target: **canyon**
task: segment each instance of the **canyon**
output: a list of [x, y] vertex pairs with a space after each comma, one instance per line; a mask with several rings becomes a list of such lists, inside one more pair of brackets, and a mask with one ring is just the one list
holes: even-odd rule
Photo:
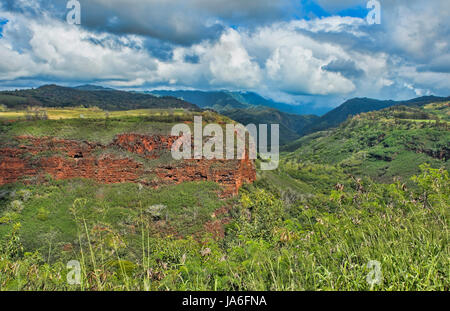
[[166, 135], [145, 135], [132, 133], [118, 134], [111, 143], [105, 145], [97, 142], [70, 140], [51, 137], [15, 136], [13, 142], [0, 144], [0, 185], [17, 182], [31, 183], [36, 182], [43, 182], [47, 176], [57, 179], [84, 178], [92, 179], [101, 183], [114, 183], [133, 182], [153, 187], [190, 181], [211, 181], [221, 185], [220, 197], [228, 197], [236, 195], [240, 187], [246, 183], [253, 183], [256, 179], [255, 163], [246, 156], [242, 159], [229, 160], [205, 159], [188, 159], [175, 161], [171, 159], [170, 150], [179, 137]]

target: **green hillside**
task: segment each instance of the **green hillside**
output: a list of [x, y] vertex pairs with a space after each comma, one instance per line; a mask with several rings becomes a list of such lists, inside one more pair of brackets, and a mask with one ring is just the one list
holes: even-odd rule
[[345, 172], [359, 176], [369, 176], [376, 180], [384, 182], [392, 182], [394, 177], [406, 178], [418, 172], [418, 165], [427, 162], [433, 167], [442, 167], [449, 168], [450, 146], [449, 102], [431, 104], [422, 108], [413, 108], [405, 106], [396, 106], [382, 110], [359, 114], [343, 123], [337, 128], [332, 130], [314, 133], [304, 137], [285, 147], [284, 151], [295, 151], [285, 157], [290, 161], [319, 163], [340, 166]]
[[365, 98], [354, 98], [347, 101], [341, 105], [322, 116], [317, 122], [310, 126], [307, 131], [310, 133], [334, 127], [345, 121], [350, 116], [356, 115], [360, 113], [379, 110], [393, 106], [403, 105], [411, 107], [420, 107], [435, 102], [446, 102], [450, 100], [449, 96], [447, 98], [431, 96], [426, 96], [404, 101], [380, 100]]
[[222, 114], [236, 121], [245, 125], [250, 124], [279, 124], [280, 136], [280, 145], [285, 145], [301, 137], [304, 133], [304, 129], [313, 124], [319, 118], [314, 115], [300, 115], [284, 113], [276, 109], [259, 106], [254, 106], [246, 109], [231, 109], [223, 111]]
[[88, 86], [83, 86], [76, 88], [63, 87], [55, 85], [45, 85], [36, 89], [32, 89], [0, 92], [0, 104], [12, 109], [19, 109], [28, 106], [57, 107], [97, 107], [106, 110], [124, 110], [137, 109], [160, 108], [182, 108], [198, 110], [198, 107], [185, 101], [172, 97], [158, 97], [146, 94], [134, 93]]
[[[241, 188], [238, 197], [219, 198], [217, 184], [206, 182], [186, 182], [176, 185], [161, 185], [156, 189], [136, 184], [102, 184], [86, 179], [53, 180], [49, 175], [41, 182], [15, 183], [0, 186], [0, 290], [9, 290], [313, 290], [449, 290], [448, 274], [450, 185], [448, 175], [449, 140], [449, 103], [431, 103], [419, 108], [398, 106], [354, 116], [335, 129], [305, 136], [286, 147], [277, 170], [257, 172], [257, 182]], [[49, 120], [29, 119], [19, 116], [12, 118], [8, 111], [0, 113], [0, 142], [8, 148], [20, 148], [12, 137], [19, 135], [52, 136], [76, 140], [109, 143], [115, 134], [123, 132], [161, 133], [167, 131], [173, 123], [192, 120], [194, 112], [185, 110], [121, 111], [113, 113], [107, 118], [102, 110], [81, 108], [61, 109], [48, 109]], [[81, 267], [81, 283], [72, 285], [67, 282], [67, 262], [77, 259]], [[382, 278], [376, 283], [366, 282], [371, 270], [367, 265], [374, 260], [380, 263]], [[202, 114], [206, 123], [232, 122], [226, 117], [205, 110]], [[257, 115], [257, 108], [253, 113], [262, 121], [269, 121], [269, 114]], [[295, 125], [286, 121], [280, 112], [277, 121]], [[124, 151], [120, 157], [133, 157]], [[158, 160], [171, 164], [169, 158]], [[38, 158], [42, 154], [25, 155]]]
[[301, 137], [305, 133], [306, 129], [312, 126], [318, 120], [317, 116], [309, 114], [305, 115], [283, 112], [286, 110], [295, 112], [296, 106], [278, 103], [264, 98], [256, 93], [248, 92], [236, 92], [218, 91], [214, 92], [192, 91], [181, 91], [153, 91], [150, 93], [162, 96], [173, 96], [193, 103], [204, 109], [212, 109], [232, 119], [245, 125], [252, 124], [279, 124], [280, 128], [280, 145], [284, 145], [293, 141]]

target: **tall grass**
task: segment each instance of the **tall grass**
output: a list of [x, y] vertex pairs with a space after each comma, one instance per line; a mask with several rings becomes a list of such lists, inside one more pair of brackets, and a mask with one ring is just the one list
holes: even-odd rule
[[[218, 240], [207, 235], [194, 237], [188, 234], [181, 238], [169, 235], [155, 235], [144, 208], [145, 193], [137, 194], [136, 242], [131, 242], [126, 235], [107, 223], [86, 219], [86, 200], [76, 199], [72, 205], [72, 214], [77, 225], [78, 245], [70, 255], [48, 263], [39, 252], [30, 253], [23, 249], [20, 238], [21, 227], [17, 224], [4, 239], [0, 254], [0, 288], [8, 290], [267, 290], [449, 290], [449, 208], [450, 204], [448, 172], [423, 166], [421, 174], [413, 179], [417, 186], [414, 190], [406, 189], [404, 184], [397, 183], [386, 185], [357, 181], [345, 188], [287, 203], [278, 195], [262, 188], [250, 187], [242, 193], [240, 202], [231, 211], [234, 221], [228, 225], [226, 238]], [[82, 280], [80, 285], [67, 285], [65, 260], [75, 257], [79, 260], [82, 268]], [[373, 270], [367, 263], [374, 260], [380, 263], [382, 277], [379, 284], [368, 283], [367, 278]], [[136, 244], [138, 251], [131, 249]]]

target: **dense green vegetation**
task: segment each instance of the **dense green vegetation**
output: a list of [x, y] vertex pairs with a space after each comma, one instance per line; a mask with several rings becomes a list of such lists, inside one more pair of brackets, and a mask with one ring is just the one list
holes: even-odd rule
[[319, 120], [309, 127], [307, 132], [311, 133], [316, 131], [325, 130], [339, 125], [340, 123], [345, 121], [348, 117], [356, 115], [360, 113], [379, 110], [394, 106], [404, 105], [411, 107], [422, 107], [428, 104], [433, 103], [448, 102], [450, 98], [437, 97], [433, 96], [425, 96], [409, 100], [403, 101], [383, 100], [379, 100], [367, 98], [354, 98], [345, 102], [341, 105], [322, 116], [321, 116]]
[[[450, 184], [448, 175], [449, 129], [449, 105], [441, 102], [414, 107], [396, 107], [360, 114], [349, 119], [335, 129], [305, 136], [285, 147], [279, 168], [273, 171], [258, 171], [258, 181], [242, 188], [238, 197], [225, 199], [217, 197], [219, 186], [208, 182], [161, 186], [157, 189], [129, 183], [109, 185], [100, 184], [84, 179], [57, 181], [49, 177], [41, 184], [12, 184], [0, 186], [0, 289], [5, 290], [387, 290], [450, 290], [449, 229]], [[167, 130], [173, 122], [192, 121], [193, 113], [184, 111], [181, 115], [159, 112], [151, 115], [127, 114], [99, 118], [94, 112], [85, 118], [76, 118], [78, 111], [71, 117], [54, 120], [20, 120], [13, 122], [0, 122], [0, 140], [5, 145], [13, 144], [15, 135], [51, 136], [108, 143], [116, 133], [129, 132], [155, 133]], [[81, 265], [81, 285], [69, 285], [67, 262], [77, 259]], [[371, 283], [373, 269], [367, 264], [372, 261], [379, 261], [381, 276], [378, 283]], [[227, 118], [207, 111], [202, 114], [206, 122], [230, 122]]]
[[434, 109], [440, 111], [442, 119], [434, 113], [432, 106], [426, 109], [412, 108], [401, 106], [392, 107], [381, 111], [374, 111], [358, 115], [341, 124], [338, 128], [328, 131], [315, 133], [304, 137], [285, 147], [285, 151], [295, 151], [285, 157], [290, 161], [301, 163], [321, 163], [340, 166], [347, 173], [357, 176], [369, 176], [377, 181], [392, 182], [394, 178], [401, 178], [406, 182], [411, 175], [418, 173], [419, 164], [428, 163], [434, 168], [444, 167], [449, 170], [450, 146], [450, 128], [448, 111], [450, 110], [448, 103], [441, 103], [438, 110], [436, 105]]
[[269, 129], [271, 124], [279, 124], [280, 145], [285, 145], [301, 137], [304, 133], [306, 129], [318, 119], [318, 117], [313, 115], [300, 115], [284, 113], [273, 108], [270, 108], [258, 106], [254, 106], [246, 109], [231, 109], [223, 111], [222, 114], [236, 121], [245, 125], [252, 124], [268, 124]]
[[6, 186], [2, 188], [2, 216], [0, 220], [0, 235], [4, 235], [12, 229], [13, 223], [18, 221], [22, 223], [21, 231], [22, 245], [28, 250], [37, 250], [46, 255], [47, 262], [53, 262], [65, 254], [61, 251], [65, 245], [79, 245], [76, 218], [84, 220], [89, 228], [102, 227], [117, 231], [130, 247], [127, 252], [128, 259], [134, 259], [140, 255], [140, 244], [135, 240], [141, 237], [137, 233], [138, 225], [143, 221], [149, 225], [148, 229], [152, 235], [170, 235], [183, 236], [204, 231], [203, 225], [212, 219], [213, 212], [228, 203], [217, 199], [218, 184], [208, 182], [198, 183], [186, 183], [174, 186], [155, 189], [132, 184], [101, 185], [89, 180], [77, 179], [62, 181], [54, 181], [50, 179], [47, 183], [40, 185], [26, 186], [22, 185]]
[[280, 128], [280, 145], [285, 145], [299, 138], [306, 133], [309, 128], [318, 120], [317, 116], [310, 114], [298, 114], [307, 112], [300, 107], [278, 103], [251, 92], [235, 92], [219, 91], [213, 92], [191, 91], [168, 91], [164, 90], [158, 91], [155, 90], [150, 93], [162, 96], [173, 96], [190, 102], [204, 109], [212, 109], [232, 119], [245, 125], [252, 124], [279, 124]]
[[88, 107], [98, 107], [105, 110], [126, 110], [137, 109], [160, 108], [185, 108], [195, 110], [200, 110], [197, 106], [182, 100], [172, 97], [158, 97], [147, 94], [136, 93], [105, 89], [79, 88], [75, 88], [63, 87], [55, 85], [45, 85], [35, 89], [8, 91], [4, 91], [0, 92], [0, 104], [7, 106], [9, 108], [20, 109], [26, 106], [57, 107], [77, 107], [81, 106]]
[[143, 116], [164, 119], [170, 121], [174, 121], [178, 119], [183, 119], [193, 114], [192, 112], [183, 108], [165, 109], [155, 108], [157, 109], [141, 109], [121, 111], [105, 111], [96, 107], [86, 108], [82, 107], [70, 108], [50, 108], [34, 107], [22, 110], [5, 108], [0, 110], [0, 120], [26, 120], [49, 119], [53, 120], [68, 119], [95, 119], [134, 116]]
[[3, 114], [3, 118], [8, 116], [17, 117], [15, 110], [22, 110], [26, 107], [65, 107], [98, 109], [111, 112], [131, 110], [181, 108], [197, 111], [201, 108], [214, 110], [246, 125], [252, 123], [280, 124], [280, 144], [284, 145], [298, 139], [306, 134], [328, 129], [337, 126], [351, 116], [364, 112], [374, 111], [397, 105], [405, 105], [411, 107], [423, 107], [431, 103], [448, 102], [449, 98], [444, 98], [431, 96], [421, 97], [406, 101], [378, 100], [366, 98], [356, 98], [349, 100], [319, 118], [311, 113], [317, 112], [315, 108], [299, 105], [290, 105], [276, 102], [251, 92], [211, 91], [207, 92], [201, 91], [180, 90], [176, 91], [160, 90], [140, 93], [134, 92], [125, 92], [93, 85], [84, 85], [72, 88], [53, 85], [45, 85], [35, 89], [8, 91], [0, 92], [0, 112], [9, 109], [9, 114]]
[[204, 109], [212, 109], [245, 125], [252, 123], [256, 124], [263, 123], [280, 125], [280, 145], [285, 145], [307, 134], [329, 129], [339, 125], [350, 117], [361, 113], [381, 110], [390, 107], [402, 105], [413, 108], [420, 109], [432, 103], [436, 104], [449, 102], [449, 98], [430, 96], [426, 96], [404, 101], [380, 100], [365, 98], [355, 98], [351, 99], [320, 117], [313, 114], [323, 112], [309, 106], [283, 104], [263, 97], [253, 92], [237, 92], [219, 91], [209, 92], [181, 90], [177, 91], [157, 90], [147, 93], [163, 96], [173, 96], [182, 100], [186, 100]]
[[[225, 202], [217, 201], [212, 193], [215, 185], [187, 184], [159, 190], [140, 189], [137, 185], [124, 184], [111, 186], [97, 185], [85, 180], [54, 182], [39, 186], [26, 186], [2, 187], [2, 241], [0, 255], [0, 285], [2, 289], [17, 290], [74, 290], [291, 290], [449, 290], [448, 208], [450, 201], [448, 172], [423, 166], [421, 174], [414, 178], [418, 190], [408, 190], [400, 183], [386, 185], [373, 183], [368, 180], [360, 181], [343, 180], [343, 187], [327, 189], [325, 180], [323, 193], [304, 195], [298, 192], [265, 189], [263, 180], [241, 192], [240, 201], [232, 205], [233, 221], [228, 225], [225, 238], [216, 240], [206, 233], [195, 234], [203, 221], [213, 218], [212, 212]], [[74, 258], [82, 264], [81, 285], [69, 285], [66, 280], [67, 272], [66, 263]], [[370, 260], [380, 261], [382, 277], [379, 284], [370, 283], [366, 280], [371, 271], [367, 265]], [[300, 167], [296, 169], [307, 175], [311, 168]]]
[[[126, 133], [134, 133], [150, 135], [169, 135], [173, 126], [181, 122], [188, 122], [192, 123], [194, 116], [201, 116], [204, 123], [222, 124], [234, 122], [228, 118], [210, 111], [197, 112], [180, 109], [168, 110], [156, 109], [106, 112], [95, 108], [88, 109], [78, 108], [65, 110], [57, 109], [44, 109], [48, 117], [43, 120], [34, 118], [30, 119], [26, 118], [27, 111], [16, 111], [12, 114], [8, 112], [0, 112], [0, 145], [6, 145], [14, 143], [14, 136], [32, 136], [41, 137], [50, 136], [65, 139], [84, 141], [100, 142], [104, 144], [110, 143], [117, 134]], [[1, 122], [3, 118], [6, 122]]]

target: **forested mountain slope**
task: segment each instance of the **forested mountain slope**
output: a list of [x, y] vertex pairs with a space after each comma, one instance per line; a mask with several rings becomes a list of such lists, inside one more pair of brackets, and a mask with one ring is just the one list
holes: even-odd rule
[[310, 134], [285, 147], [283, 151], [295, 151], [291, 154], [287, 155], [287, 159], [298, 162], [309, 162], [336, 165], [343, 167], [345, 171], [354, 175], [366, 175], [380, 181], [392, 181], [394, 177], [408, 177], [418, 172], [418, 165], [426, 162], [435, 167], [444, 167], [449, 168], [450, 146], [449, 102], [439, 102], [413, 108], [406, 106], [396, 106], [377, 111], [358, 114], [345, 122], [335, 129]]
[[97, 107], [106, 110], [124, 110], [154, 108], [174, 108], [199, 109], [195, 105], [173, 97], [158, 97], [147, 94], [129, 92], [107, 89], [101, 89], [91, 86], [83, 86], [76, 88], [65, 87], [54, 85], [45, 85], [36, 89], [32, 89], [0, 92], [0, 104], [10, 108], [22, 108], [28, 106], [55, 107], [77, 107], [81, 106], [88, 107]]

